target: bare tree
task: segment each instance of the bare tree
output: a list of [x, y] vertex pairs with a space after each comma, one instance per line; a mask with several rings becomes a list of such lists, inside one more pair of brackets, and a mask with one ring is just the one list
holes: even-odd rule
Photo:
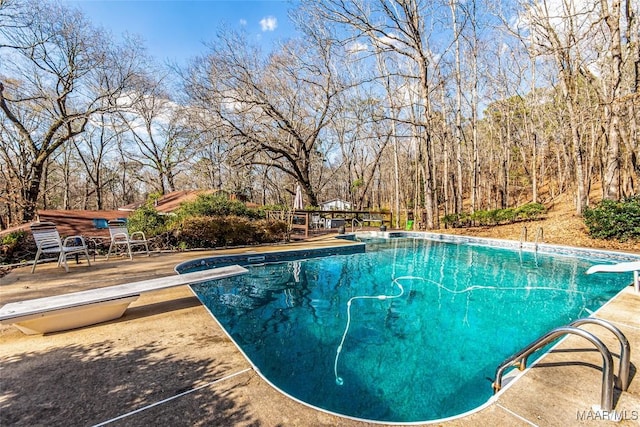
[[369, 1], [358, 0], [346, 1], [328, 0], [302, 2], [316, 16], [351, 30], [356, 39], [363, 38], [382, 51], [392, 52], [405, 60], [411, 65], [403, 71], [415, 81], [420, 94], [421, 110], [415, 133], [422, 142], [422, 151], [424, 166], [424, 197], [426, 213], [426, 224], [429, 229], [434, 227], [437, 208], [436, 182], [434, 156], [434, 127], [431, 122], [434, 116], [433, 106], [431, 97], [440, 83], [434, 80], [438, 75], [432, 71], [439, 66], [429, 44], [430, 33], [425, 19], [435, 11], [428, 8], [430, 4], [421, 0], [401, 1], [387, 1], [383, 0]]
[[576, 199], [576, 214], [581, 214], [588, 205], [588, 177], [586, 153], [581, 132], [579, 71], [583, 65], [584, 58], [581, 53], [579, 41], [585, 36], [579, 32], [580, 18], [585, 12], [576, 10], [574, 2], [551, 3], [544, 1], [533, 5], [529, 8], [526, 22], [532, 34], [532, 50], [534, 55], [550, 55], [553, 59], [557, 68], [561, 93], [567, 113], [567, 136], [572, 148], [572, 158], [577, 192]]
[[5, 133], [12, 136], [2, 140], [2, 144], [12, 143], [19, 145], [13, 150], [21, 153], [23, 166], [15, 180], [20, 183], [20, 220], [27, 221], [33, 219], [40, 194], [44, 167], [48, 158], [65, 143], [84, 132], [89, 119], [93, 114], [112, 111], [118, 106], [118, 100], [129, 87], [136, 73], [138, 54], [134, 45], [118, 46], [103, 33], [93, 28], [80, 12], [46, 1], [24, 1], [20, 13], [8, 17], [9, 22], [0, 24], [0, 51], [4, 56], [0, 73], [0, 109], [4, 117], [1, 123]]
[[119, 134], [123, 132], [122, 127], [114, 123], [114, 115], [100, 114], [91, 123], [86, 133], [74, 139], [73, 142], [79, 157], [79, 160], [83, 166], [90, 184], [91, 188], [87, 190], [84, 202], [85, 207], [89, 202], [89, 197], [92, 196], [95, 201], [93, 205], [96, 209], [101, 210], [105, 208], [105, 188], [110, 185], [110, 181], [114, 179], [116, 175], [110, 172], [106, 166], [107, 162], [109, 156], [113, 157], [116, 147]]
[[234, 145], [238, 163], [260, 165], [279, 169], [301, 185], [310, 205], [318, 206], [318, 189], [321, 185], [321, 172], [324, 159], [323, 152], [330, 141], [323, 142], [322, 137], [324, 129], [331, 120], [337, 95], [343, 90], [336, 76], [333, 60], [332, 46], [326, 43], [317, 35], [306, 43], [292, 42], [283, 46], [281, 50], [265, 59], [257, 50], [250, 48], [240, 35], [230, 33], [222, 36], [207, 58], [203, 58], [191, 69], [187, 89], [193, 100], [217, 116], [226, 129], [225, 133], [228, 141]]
[[[193, 151], [193, 147], [198, 138], [198, 131], [196, 127], [190, 125], [188, 112], [184, 107], [171, 99], [162, 77], [150, 76], [140, 80], [137, 87], [138, 93], [130, 108], [120, 110], [119, 115], [133, 142], [128, 152], [128, 159], [138, 163], [141, 178], [154, 187], [154, 191], [164, 194], [168, 191], [176, 191], [176, 178], [188, 162]], [[147, 171], [151, 172], [148, 180], [144, 177]]]

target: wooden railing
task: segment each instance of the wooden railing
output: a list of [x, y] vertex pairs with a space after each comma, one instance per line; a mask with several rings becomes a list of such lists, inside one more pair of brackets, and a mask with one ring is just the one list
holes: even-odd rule
[[363, 224], [380, 226], [383, 225], [391, 226], [393, 222], [393, 216], [391, 212], [363, 210], [356, 211], [350, 210], [332, 210], [328, 211], [318, 210], [298, 210], [294, 211], [267, 211], [267, 219], [273, 219], [284, 220], [290, 224], [290, 232], [303, 234], [306, 239], [311, 232], [333, 229], [338, 229], [342, 225], [346, 228], [351, 227], [355, 219], [358, 223]]

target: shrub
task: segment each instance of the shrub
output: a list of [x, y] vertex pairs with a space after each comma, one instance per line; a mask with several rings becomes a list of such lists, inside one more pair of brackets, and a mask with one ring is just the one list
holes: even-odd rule
[[486, 225], [488, 221], [489, 216], [489, 212], [485, 210], [477, 210], [471, 214], [471, 219], [473, 223], [477, 226]]
[[442, 219], [443, 224], [447, 227], [457, 228], [475, 226], [482, 226], [513, 223], [517, 221], [538, 219], [542, 214], [546, 213], [546, 208], [541, 203], [529, 203], [517, 208], [511, 208], [488, 210], [478, 210], [471, 214], [463, 213], [445, 215]]
[[470, 217], [467, 213], [463, 213], [457, 214], [455, 213], [446, 215], [441, 219], [446, 228], [447, 227], [457, 228], [466, 227], [470, 225]]
[[497, 212], [496, 217], [498, 223], [503, 223], [507, 224], [512, 223], [516, 221], [517, 215], [516, 209], [512, 208], [504, 208], [506, 209], [501, 209]]
[[182, 218], [201, 216], [226, 216], [230, 215], [253, 218], [258, 218], [262, 215], [255, 210], [247, 208], [245, 204], [237, 200], [232, 200], [223, 194], [202, 194], [197, 197], [195, 201], [183, 203], [176, 212], [178, 218]]
[[288, 228], [287, 224], [283, 221], [253, 220], [243, 217], [235, 216], [217, 217], [213, 218], [209, 216], [196, 216], [182, 219], [173, 232], [175, 240], [181, 248], [207, 248], [225, 246], [236, 246], [275, 242], [285, 240]]
[[28, 252], [33, 251], [35, 247], [32, 240], [27, 238], [29, 235], [23, 230], [11, 232], [2, 237], [0, 244], [0, 263], [9, 263], [16, 262], [21, 256]]
[[127, 219], [127, 227], [130, 232], [140, 231], [144, 232], [147, 238], [153, 237], [161, 234], [165, 231], [169, 217], [165, 215], [161, 215], [155, 208], [150, 201], [143, 206], [135, 210]]
[[286, 221], [270, 220], [263, 219], [255, 222], [255, 226], [260, 229], [264, 236], [263, 242], [267, 242], [272, 243], [286, 240], [288, 237], [289, 227]]
[[518, 219], [528, 220], [535, 219], [539, 218], [542, 214], [546, 213], [546, 209], [544, 205], [539, 203], [528, 203], [517, 208], [515, 214]]
[[3, 247], [7, 246], [8, 247], [14, 247], [26, 238], [27, 233], [22, 230], [11, 232], [2, 237], [2, 242], [1, 242]]
[[621, 201], [603, 200], [595, 207], [586, 209], [584, 213], [584, 220], [591, 237], [605, 239], [616, 239], [621, 241], [625, 241], [631, 239], [640, 239], [640, 195], [636, 195]]

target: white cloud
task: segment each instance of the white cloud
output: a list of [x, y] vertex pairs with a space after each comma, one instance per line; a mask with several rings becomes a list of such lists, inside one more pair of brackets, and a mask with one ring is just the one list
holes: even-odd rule
[[272, 16], [268, 16], [260, 20], [260, 25], [263, 32], [270, 31], [274, 31], [277, 27], [277, 19]]
[[245, 19], [240, 19], [239, 23], [242, 27], [246, 27], [247, 25], [247, 20]]

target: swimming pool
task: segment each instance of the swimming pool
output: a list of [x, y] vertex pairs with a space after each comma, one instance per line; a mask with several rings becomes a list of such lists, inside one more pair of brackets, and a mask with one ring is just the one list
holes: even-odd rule
[[[366, 250], [349, 248], [349, 253], [300, 259], [289, 254], [276, 256], [277, 263], [247, 266], [249, 273], [244, 276], [191, 286], [196, 294], [263, 376], [279, 389], [299, 400], [328, 411], [361, 419], [391, 422], [419, 422], [455, 416], [480, 406], [492, 396], [491, 382], [497, 365], [510, 355], [549, 330], [590, 314], [619, 292], [631, 280], [623, 275], [585, 275], [586, 268], [602, 259], [582, 256], [560, 256], [466, 243], [407, 238], [369, 240]], [[183, 272], [202, 268], [215, 263], [202, 260], [182, 266]], [[247, 257], [245, 264], [269, 260], [262, 255]], [[226, 264], [238, 259], [224, 259]]]

